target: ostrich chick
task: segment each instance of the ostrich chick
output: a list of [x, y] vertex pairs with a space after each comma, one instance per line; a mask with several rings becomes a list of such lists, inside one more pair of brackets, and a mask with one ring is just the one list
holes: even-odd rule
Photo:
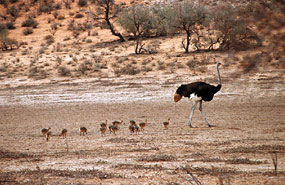
[[83, 137], [86, 133], [87, 135], [87, 128], [85, 127], [80, 127], [80, 136], [83, 135]]
[[66, 138], [67, 133], [67, 129], [62, 129], [61, 134], [58, 136], [62, 137], [61, 136], [64, 138]]
[[49, 127], [48, 129], [44, 128], [41, 130], [42, 134], [44, 135], [48, 134], [46, 133], [52, 128]]
[[146, 126], [147, 122], [147, 120], [144, 122], [139, 123], [139, 125], [141, 129], [141, 131], [144, 131], [144, 127]]
[[167, 128], [168, 130], [168, 127], [170, 123], [170, 118], [168, 118], [168, 121], [163, 122], [163, 124], [166, 130]]

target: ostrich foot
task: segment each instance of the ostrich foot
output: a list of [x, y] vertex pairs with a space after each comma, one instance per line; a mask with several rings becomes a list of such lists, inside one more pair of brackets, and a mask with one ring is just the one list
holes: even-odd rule
[[198, 128], [196, 127], [191, 125], [191, 123], [189, 124], [188, 122], [188, 126], [191, 128]]

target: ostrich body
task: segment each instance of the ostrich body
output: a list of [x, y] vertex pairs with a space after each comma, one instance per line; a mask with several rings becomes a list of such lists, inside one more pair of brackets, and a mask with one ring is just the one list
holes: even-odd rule
[[102, 127], [106, 127], [107, 129], [107, 119], [106, 121], [101, 123], [100, 126]]
[[49, 127], [48, 129], [44, 128], [41, 130], [42, 134], [44, 135], [48, 134], [46, 133], [52, 128]]
[[163, 122], [163, 124], [165, 128], [165, 129], [169, 129], [168, 128], [170, 122], [170, 118], [168, 118], [168, 121]]
[[67, 133], [67, 129], [62, 129], [62, 131], [60, 135], [58, 136], [63, 136], [61, 137], [66, 138]]
[[85, 127], [80, 127], [80, 136], [83, 135], [84, 137], [84, 134], [87, 134], [87, 128]]
[[219, 67], [221, 64], [219, 61], [216, 65], [216, 69], [218, 74], [218, 85], [216, 86], [208, 84], [204, 82], [195, 82], [188, 84], [184, 84], [179, 87], [176, 91], [174, 95], [174, 101], [177, 102], [183, 97], [186, 97], [190, 99], [188, 100], [193, 100], [194, 102], [190, 116], [188, 121], [188, 125], [192, 128], [193, 126], [191, 125], [192, 117], [197, 105], [198, 102], [199, 104], [199, 109], [207, 125], [210, 127], [215, 126], [210, 124], [209, 123], [202, 108], [202, 101], [211, 101], [216, 93], [220, 90], [222, 86], [221, 81], [219, 69]]
[[144, 121], [146, 122], [143, 122], [139, 123], [139, 125], [141, 129], [142, 133], [144, 130], [144, 128], [147, 124], [147, 120]]
[[49, 139], [52, 133], [53, 132], [49, 131], [46, 133], [46, 141], [49, 141]]

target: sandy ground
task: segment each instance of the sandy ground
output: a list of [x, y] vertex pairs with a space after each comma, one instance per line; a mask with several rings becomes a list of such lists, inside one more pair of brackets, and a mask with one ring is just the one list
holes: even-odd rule
[[[208, 129], [198, 109], [194, 114], [192, 124], [198, 128], [188, 128], [187, 121], [192, 105], [186, 98], [175, 104], [171, 98], [179, 84], [197, 80], [185, 75], [177, 75], [171, 74], [162, 77], [148, 76], [93, 79], [85, 82], [65, 81], [38, 86], [7, 88], [0, 90], [0, 184], [192, 184], [196, 183], [188, 176], [189, 172], [203, 184], [284, 184], [285, 180], [285, 121], [284, 77], [269, 80], [265, 75], [254, 78], [232, 79], [229, 75], [223, 78], [223, 85], [222, 89], [211, 102], [203, 104], [209, 122], [217, 126]], [[121, 119], [124, 121], [116, 135], [108, 133], [102, 137], [99, 130], [101, 122], [106, 120], [110, 122]], [[138, 123], [147, 119], [148, 123], [144, 131], [137, 134], [130, 134], [128, 128], [129, 121], [134, 120]], [[51, 127], [52, 135], [50, 141], [46, 142], [45, 138], [41, 133], [41, 129]], [[79, 126], [86, 126], [89, 133], [85, 136], [79, 136]], [[277, 156], [277, 176], [275, 176], [272, 158], [274, 151]], [[63, 127], [68, 130], [67, 139], [57, 137]], [[168, 129], [164, 129], [163, 124], [170, 117], [170, 124]], [[215, 84], [216, 79], [211, 81], [209, 76], [208, 81]]]

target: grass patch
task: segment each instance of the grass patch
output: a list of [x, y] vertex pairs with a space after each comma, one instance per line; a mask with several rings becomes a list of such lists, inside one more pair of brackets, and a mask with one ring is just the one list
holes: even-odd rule
[[140, 161], [153, 162], [168, 161], [175, 161], [176, 159], [177, 158], [172, 155], [160, 154], [153, 154], [155, 155], [143, 156], [139, 157], [138, 160]]
[[0, 158], [3, 159], [17, 159], [28, 158], [32, 158], [37, 157], [37, 156], [25, 153], [15, 152], [4, 151], [0, 151]]
[[114, 69], [114, 73], [117, 75], [135, 75], [141, 72], [141, 70], [137, 68], [138, 67], [132, 64], [127, 64], [127, 65], [122, 67], [118, 69]]
[[[52, 169], [38, 170], [33, 170], [25, 169], [27, 170], [15, 171], [11, 172], [1, 173], [0, 178], [0, 183], [4, 182], [8, 184], [10, 183], [15, 184], [49, 184], [50, 178], [46, 179], [47, 176], [52, 177], [50, 176], [78, 179], [83, 178], [91, 179], [95, 178], [104, 179], [119, 178], [123, 178], [122, 176], [112, 173], [108, 173], [98, 170], [94, 169], [86, 170], [56, 170]], [[23, 179], [24, 178], [27, 180], [23, 181]]]
[[239, 158], [229, 159], [213, 158], [205, 158], [203, 159], [196, 160], [194, 161], [209, 162], [223, 162], [229, 164], [247, 164], [256, 165], [268, 163], [264, 161], [252, 160], [251, 160], [247, 158]]
[[126, 164], [122, 163], [120, 164], [119, 164], [112, 166], [113, 168], [124, 169], [129, 169], [134, 170], [132, 169], [143, 170], [168, 170], [160, 165], [148, 165], [132, 164]]
[[234, 148], [226, 149], [222, 152], [227, 153], [265, 153], [263, 152], [268, 153], [270, 151], [282, 152], [283, 154], [285, 151], [285, 145], [274, 145], [276, 146], [268, 145], [259, 145], [261, 146], [245, 147], [238, 147]]
[[187, 165], [187, 166], [182, 168], [183, 171], [188, 171], [197, 173], [206, 175], [217, 176], [222, 175], [220, 174], [227, 175], [236, 175], [240, 173], [242, 173], [234, 169], [222, 167], [222, 168], [217, 167], [213, 167], [213, 165], [211, 168], [201, 167], [192, 167]]
[[128, 152], [143, 152], [154, 151], [152, 150], [156, 151], [159, 151], [159, 148], [157, 147], [152, 147], [150, 148], [137, 148], [128, 150]]
[[133, 139], [119, 138], [110, 138], [112, 139], [108, 139], [107, 141], [113, 143], [140, 143], [140, 141], [138, 140]]

